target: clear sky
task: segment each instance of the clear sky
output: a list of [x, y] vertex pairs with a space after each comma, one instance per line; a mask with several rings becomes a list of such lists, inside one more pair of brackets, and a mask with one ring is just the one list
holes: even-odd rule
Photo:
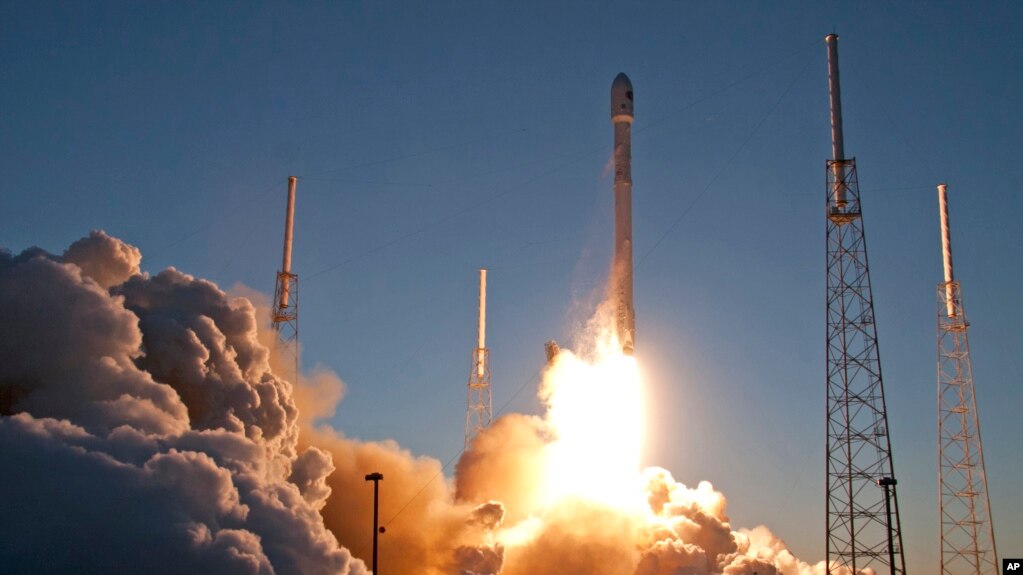
[[633, 153], [637, 352], [650, 394], [645, 462], [666, 467], [686, 484], [708, 479], [728, 497], [733, 528], [766, 524], [804, 560], [816, 563], [824, 554], [824, 160], [830, 154], [824, 34], [839, 33], [847, 153], [858, 163], [908, 567], [915, 574], [937, 571], [935, 285], [942, 279], [935, 184], [948, 182], [956, 272], [964, 291], [997, 537], [1001, 556], [1023, 555], [1021, 336], [1023, 164], [1019, 159], [1023, 5], [1013, 2], [784, 2], [247, 3], [3, 3], [0, 29], [0, 245], [16, 252], [34, 244], [56, 252], [97, 227], [140, 247], [147, 272], [172, 266], [228, 287], [240, 284], [271, 293], [280, 256], [287, 175], [299, 175], [294, 270], [300, 275], [303, 366], [325, 365], [343, 377], [349, 390], [332, 423], [354, 438], [393, 438], [414, 452], [447, 461], [462, 448], [466, 381], [475, 337], [477, 268], [489, 267], [488, 320], [495, 410], [539, 412], [535, 391], [546, 339], [567, 343], [601, 294], [612, 250], [609, 87], [618, 71], [630, 75], [637, 95]]

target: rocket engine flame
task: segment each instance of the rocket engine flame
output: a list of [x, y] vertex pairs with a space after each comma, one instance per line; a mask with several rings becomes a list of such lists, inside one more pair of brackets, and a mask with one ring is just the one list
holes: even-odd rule
[[635, 510], [642, 507], [643, 499], [640, 493], [640, 458], [642, 446], [642, 399], [639, 372], [635, 358], [624, 354], [610, 330], [604, 330], [593, 361], [587, 361], [567, 350], [559, 354], [545, 374], [541, 396], [547, 408], [547, 420], [554, 438], [547, 452], [548, 459], [545, 500], [549, 504], [565, 498], [575, 497], [625, 510]]
[[[617, 335], [614, 293], [590, 322], [579, 353], [562, 348], [545, 371], [539, 395], [547, 411], [542, 418], [504, 417], [481, 435], [459, 464], [456, 479], [458, 497], [474, 502], [484, 497], [514, 501], [504, 526], [494, 536], [504, 550], [503, 575], [533, 575], [549, 573], [582, 572], [599, 575], [752, 574], [824, 575], [824, 562], [811, 565], [796, 559], [766, 527], [733, 531], [727, 518], [725, 496], [704, 480], [693, 489], [675, 480], [667, 470], [656, 468], [641, 469], [644, 411], [643, 377], [636, 358], [625, 353]], [[493, 479], [523, 465], [530, 469], [509, 485], [501, 486]], [[525, 452], [531, 449], [542, 455], [532, 460]], [[534, 498], [523, 496], [530, 489], [541, 492]]]

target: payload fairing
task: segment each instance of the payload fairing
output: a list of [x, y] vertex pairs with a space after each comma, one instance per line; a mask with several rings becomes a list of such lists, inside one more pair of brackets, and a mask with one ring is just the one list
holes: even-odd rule
[[632, 179], [631, 174], [631, 127], [633, 120], [633, 90], [631, 82], [624, 73], [619, 73], [614, 80], [611, 89], [611, 117], [614, 128], [614, 160], [615, 232], [615, 250], [612, 268], [612, 291], [615, 302], [616, 332], [624, 354], [631, 355], [634, 350], [635, 326], [635, 314], [633, 304], [633, 254], [631, 200]]

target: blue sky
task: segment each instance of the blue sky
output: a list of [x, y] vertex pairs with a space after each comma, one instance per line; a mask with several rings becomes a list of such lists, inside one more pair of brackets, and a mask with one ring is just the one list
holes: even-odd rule
[[1023, 553], [1023, 514], [1020, 497], [1023, 385], [1023, 311], [1015, 304], [1023, 278], [1021, 123], [1020, 4], [788, 2], [533, 3], [28, 3], [4, 2], [0, 28], [0, 245], [15, 252], [34, 244], [55, 252], [97, 227], [142, 248], [144, 269], [154, 273], [170, 265], [228, 287], [239, 283], [270, 293], [280, 258], [286, 176], [299, 175], [294, 270], [300, 275], [304, 366], [327, 365], [346, 381], [349, 391], [333, 423], [353, 438], [394, 438], [414, 452], [447, 460], [461, 449], [470, 351], [474, 344], [476, 269], [489, 267], [488, 320], [495, 408], [537, 413], [536, 378], [548, 338], [567, 343], [601, 293], [612, 250], [609, 84], [621, 70], [631, 77], [637, 98], [633, 153], [637, 352], [652, 397], [645, 462], [666, 467], [687, 484], [707, 478], [728, 496], [733, 527], [767, 524], [805, 561], [823, 558], [824, 328], [824, 161], [830, 152], [824, 34], [839, 33], [847, 155], [857, 157], [909, 571], [937, 570], [935, 287], [941, 276], [935, 183], [948, 182], [956, 272], [963, 286], [999, 548], [1004, 557]]

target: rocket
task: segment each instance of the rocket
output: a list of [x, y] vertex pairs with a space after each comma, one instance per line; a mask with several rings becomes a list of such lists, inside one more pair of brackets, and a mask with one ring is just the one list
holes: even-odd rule
[[635, 316], [633, 304], [633, 258], [631, 193], [632, 189], [631, 166], [631, 127], [633, 120], [633, 90], [631, 82], [624, 73], [619, 73], [614, 79], [611, 89], [611, 118], [614, 129], [614, 152], [615, 248], [612, 269], [612, 293], [615, 305], [616, 332], [624, 354], [631, 356], [634, 350]]

